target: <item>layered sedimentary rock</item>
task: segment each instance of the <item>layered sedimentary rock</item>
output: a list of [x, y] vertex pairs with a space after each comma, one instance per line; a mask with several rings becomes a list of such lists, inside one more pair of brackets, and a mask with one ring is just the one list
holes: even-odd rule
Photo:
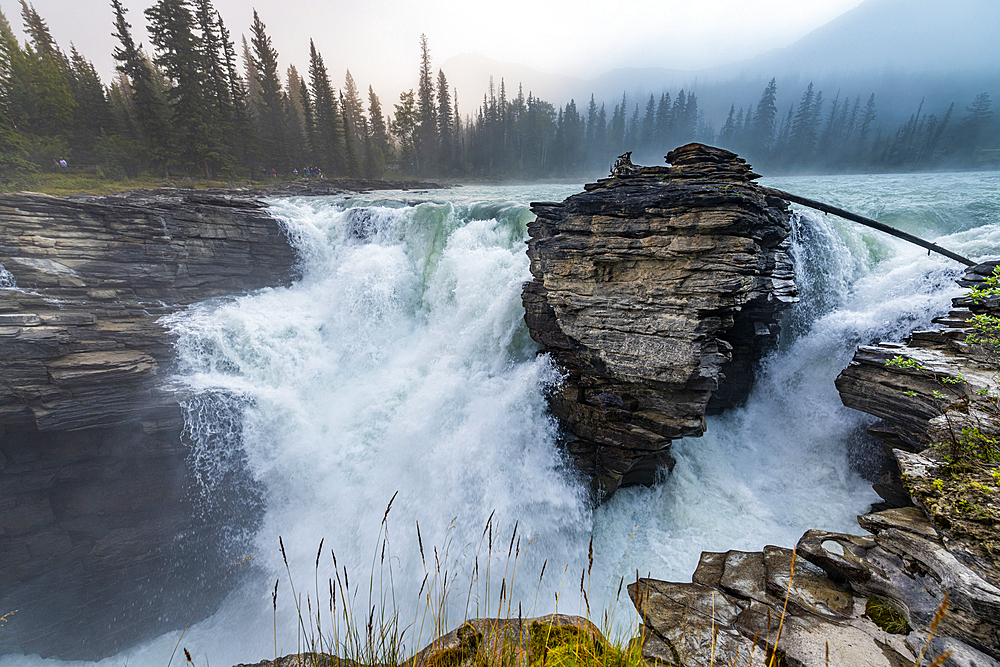
[[[0, 609], [15, 610], [0, 634], [0, 649], [94, 659], [138, 640], [156, 622], [179, 627], [187, 622], [205, 590], [224, 591], [226, 581], [201, 554], [218, 550], [211, 524], [220, 517], [192, 514], [192, 481], [182, 436], [184, 421], [177, 394], [162, 385], [173, 369], [172, 339], [158, 318], [194, 301], [291, 281], [295, 256], [282, 230], [257, 201], [244, 197], [181, 192], [62, 199], [33, 194], [0, 195], [0, 264], [19, 289], [0, 289], [0, 582]], [[252, 524], [252, 502], [244, 519]]]
[[560, 203], [532, 203], [537, 219], [529, 225], [528, 251], [533, 279], [523, 290], [525, 317], [531, 336], [550, 353], [567, 376], [549, 403], [572, 435], [568, 448], [578, 466], [590, 476], [599, 495], [606, 496], [622, 485], [651, 482], [658, 468], [672, 464], [668, 446], [673, 439], [703, 434], [705, 413], [738, 403], [751, 385], [753, 365], [778, 336], [780, 312], [797, 299], [788, 253], [790, 225], [787, 203], [764, 193], [751, 182], [757, 177], [743, 160], [726, 151], [691, 143], [668, 154], [670, 166], [639, 168], [585, 187], [586, 191]]
[[[691, 584], [642, 579], [628, 587], [643, 622], [643, 655], [650, 663], [702, 667], [713, 665], [767, 665], [775, 653], [774, 664], [822, 667], [829, 665], [891, 667], [916, 664], [916, 657], [923, 649], [927, 664], [950, 649], [953, 653], [941, 665], [992, 667], [1000, 657], [1000, 588], [955, 558], [948, 548], [946, 539], [917, 507], [888, 510], [859, 517], [860, 525], [872, 534], [868, 537], [809, 530], [798, 543], [793, 574], [791, 549], [767, 545], [761, 552], [703, 553]], [[897, 627], [889, 626], [868, 602], [873, 598], [892, 609], [899, 620]], [[931, 639], [931, 624], [947, 593], [947, 611]]]
[[[985, 347], [971, 343], [968, 338], [974, 331], [970, 321], [975, 314], [1000, 315], [1000, 304], [996, 295], [974, 300], [966, 295], [953, 299], [953, 309], [945, 316], [935, 318], [936, 328], [912, 333], [905, 344], [884, 342], [877, 345], [859, 347], [850, 365], [842, 371], [835, 382], [844, 405], [877, 416], [885, 421], [877, 433], [892, 446], [915, 452], [949, 435], [952, 430], [975, 424], [1000, 431], [1000, 422], [990, 416], [993, 412], [991, 396], [1000, 392], [996, 368], [996, 353]], [[986, 262], [970, 268], [958, 283], [965, 287], [981, 286], [1000, 262]]]

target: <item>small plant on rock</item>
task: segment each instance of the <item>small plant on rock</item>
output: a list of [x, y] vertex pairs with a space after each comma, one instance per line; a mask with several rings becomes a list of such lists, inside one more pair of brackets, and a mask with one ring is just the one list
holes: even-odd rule
[[971, 288], [968, 295], [972, 302], [978, 304], [990, 297], [996, 296], [1000, 296], [1000, 264], [993, 269], [993, 273], [986, 277], [984, 281], [984, 287], [975, 287]]
[[918, 370], [923, 370], [924, 368], [919, 362], [911, 358], [908, 358], [901, 355], [898, 355], [885, 361], [885, 366], [892, 368]]

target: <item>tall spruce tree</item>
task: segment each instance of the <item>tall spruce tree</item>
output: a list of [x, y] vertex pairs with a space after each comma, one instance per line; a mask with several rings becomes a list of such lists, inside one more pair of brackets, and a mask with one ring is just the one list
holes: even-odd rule
[[436, 167], [438, 140], [437, 115], [434, 94], [434, 85], [431, 69], [431, 57], [426, 34], [420, 34], [421, 60], [417, 98], [417, 102], [420, 115], [420, 123], [417, 138], [416, 148], [418, 160], [417, 165], [418, 171], [423, 174], [431, 173]]
[[72, 69], [71, 90], [76, 103], [73, 126], [73, 151], [75, 159], [90, 164], [98, 164], [97, 144], [100, 137], [115, 131], [110, 105], [102, 82], [93, 64], [82, 56], [71, 43], [71, 53], [70, 60]]
[[299, 93], [303, 119], [304, 145], [305, 154], [304, 156], [307, 166], [316, 164], [318, 160], [318, 147], [314, 109], [309, 90], [304, 78], [300, 76], [298, 82]]
[[789, 139], [791, 156], [789, 156], [792, 164], [802, 163], [811, 158], [816, 143], [816, 128], [814, 122], [815, 92], [811, 81], [805, 91], [796, 110]]
[[369, 105], [368, 110], [371, 142], [371, 151], [369, 162], [371, 177], [380, 178], [384, 175], [387, 163], [390, 158], [391, 149], [389, 135], [379, 99], [375, 93], [372, 86], [369, 86]]
[[353, 132], [352, 124], [347, 111], [347, 106], [343, 92], [340, 92], [340, 102], [342, 129], [343, 135], [345, 138], [344, 146], [345, 168], [347, 175], [354, 177], [359, 176], [361, 171], [360, 164], [354, 141], [352, 136]]
[[775, 119], [777, 112], [775, 103], [776, 97], [776, 79], [772, 78], [764, 90], [754, 113], [748, 141], [748, 147], [752, 152], [754, 156], [760, 159], [768, 159], [772, 153], [775, 128]]
[[115, 35], [119, 43], [111, 54], [117, 62], [116, 68], [122, 75], [122, 91], [124, 95], [122, 109], [122, 122], [127, 132], [134, 131], [137, 135], [132, 137], [133, 145], [140, 148], [142, 155], [132, 155], [133, 160], [144, 160], [151, 166], [167, 173], [171, 156], [174, 152], [174, 134], [166, 101], [149, 59], [135, 43], [131, 34], [131, 24], [125, 19], [126, 10], [120, 0], [110, 0], [115, 14]]
[[157, 48], [154, 63], [161, 67], [170, 84], [168, 96], [171, 102], [172, 123], [179, 137], [178, 162], [187, 168], [204, 172], [206, 179], [230, 163], [231, 159], [217, 132], [214, 106], [209, 95], [208, 66], [195, 31], [195, 20], [187, 0], [160, 0], [145, 11], [151, 43]]
[[455, 133], [453, 122], [452, 105], [449, 87], [446, 77], [442, 70], [439, 70], [437, 81], [437, 132], [439, 140], [438, 162], [440, 173], [451, 173], [455, 167], [455, 147], [454, 143]]
[[337, 99], [330, 82], [329, 76], [321, 55], [316, 49], [314, 43], [310, 39], [310, 64], [309, 69], [311, 90], [314, 106], [315, 128], [319, 165], [328, 173], [342, 175], [346, 171], [345, 166], [344, 145], [341, 119]]
[[278, 75], [278, 54], [266, 32], [266, 27], [255, 9], [251, 27], [252, 63], [258, 77], [260, 86], [260, 100], [257, 112], [258, 134], [260, 141], [262, 165], [265, 169], [273, 169], [280, 173], [288, 172], [290, 165], [287, 149], [287, 133], [283, 91]]
[[400, 94], [400, 102], [394, 105], [394, 115], [391, 124], [391, 129], [399, 144], [399, 164], [402, 169], [410, 173], [416, 173], [418, 169], [416, 144], [420, 118], [414, 91], [411, 89]]
[[0, 187], [17, 187], [18, 180], [34, 169], [28, 158], [28, 154], [24, 146], [24, 137], [14, 126], [10, 109], [10, 98], [15, 80], [13, 71], [15, 59], [21, 56], [20, 47], [2, 10], [0, 10]]
[[345, 155], [349, 155], [349, 151], [353, 151], [359, 165], [364, 161], [363, 152], [367, 135], [367, 124], [363, 111], [363, 107], [359, 92], [351, 74], [348, 69], [345, 74], [345, 82], [341, 94], [341, 109], [347, 121], [345, 128]]
[[38, 138], [29, 142], [39, 149], [32, 158], [48, 167], [56, 153], [66, 151], [72, 134], [76, 103], [71, 92], [71, 71], [66, 57], [54, 42], [47, 26], [31, 5], [21, 0], [22, 16], [25, 31], [29, 36], [29, 43], [22, 48], [10, 49], [10, 74], [13, 85], [7, 94], [10, 119], [22, 135]]
[[232, 111], [230, 133], [227, 142], [234, 157], [239, 165], [251, 174], [255, 162], [256, 138], [250, 114], [247, 87], [239, 73], [235, 45], [229, 32], [226, 28], [220, 14], [216, 11], [216, 24], [218, 28], [226, 79]]

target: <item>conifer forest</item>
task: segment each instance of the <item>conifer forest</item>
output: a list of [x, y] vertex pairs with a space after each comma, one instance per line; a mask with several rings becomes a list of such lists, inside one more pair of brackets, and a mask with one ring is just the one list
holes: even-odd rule
[[771, 78], [754, 105], [731, 106], [726, 118], [705, 117], [695, 90], [663, 91], [638, 101], [625, 95], [612, 106], [591, 98], [553, 104], [508, 81], [491, 82], [478, 108], [460, 111], [445, 72], [434, 68], [427, 38], [421, 37], [413, 87], [386, 104], [346, 72], [341, 85], [311, 42], [308, 63], [282, 64], [259, 14], [238, 41], [210, 0], [158, 0], [143, 12], [150, 36], [148, 51], [137, 43], [130, 17], [120, 0], [111, 0], [117, 76], [106, 85], [91, 61], [72, 46], [67, 53], [54, 39], [44, 19], [27, 0], [19, 0], [26, 41], [18, 40], [7, 17], [0, 11], [0, 186], [11, 187], [21, 175], [56, 169], [67, 163], [117, 180], [142, 174], [251, 179], [321, 175], [328, 177], [533, 179], [590, 176], [607, 170], [617, 155], [630, 150], [641, 156], [661, 156], [676, 146], [695, 140], [732, 149], [765, 173], [902, 171], [994, 167], [1000, 147], [1000, 127], [987, 92], [938, 110], [918, 106], [906, 122], [888, 129], [879, 119], [878, 91], [827, 94], [810, 84], [787, 110], [777, 108], [777, 81]]

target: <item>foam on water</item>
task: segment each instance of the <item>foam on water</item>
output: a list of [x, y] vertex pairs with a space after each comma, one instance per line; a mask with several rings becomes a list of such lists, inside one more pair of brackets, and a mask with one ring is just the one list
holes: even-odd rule
[[16, 288], [16, 281], [13, 275], [0, 263], [0, 289], [12, 289]]
[[[802, 301], [786, 314], [781, 346], [765, 360], [746, 406], [709, 419], [705, 437], [675, 442], [676, 469], [656, 487], [620, 490], [611, 501], [593, 511], [559, 453], [557, 426], [546, 410], [545, 393], [560, 377], [524, 331], [520, 292], [529, 270], [524, 248], [528, 200], [564, 198], [577, 187], [460, 189], [417, 203], [395, 195], [274, 201], [271, 210], [284, 221], [302, 259], [302, 280], [290, 287], [195, 306], [167, 320], [180, 337], [181, 382], [195, 391], [188, 405], [188, 428], [207, 510], [219, 485], [237, 482], [246, 487], [247, 523], [235, 521], [223, 555], [257, 554], [248, 577], [213, 616], [189, 629], [183, 640], [198, 664], [230, 665], [274, 655], [270, 591], [278, 578], [278, 654], [295, 651], [297, 620], [277, 537], [281, 536], [297, 590], [312, 591], [318, 542], [325, 537], [318, 573], [321, 594], [334, 571], [330, 548], [355, 582], [367, 587], [386, 527], [395, 603], [404, 624], [419, 619], [418, 593], [436, 558], [451, 580], [450, 620], [495, 611], [509, 547], [521, 553], [510, 598], [526, 615], [551, 611], [558, 591], [560, 611], [578, 613], [585, 605], [577, 591], [593, 533], [595, 558], [587, 596], [595, 617], [613, 607], [620, 629], [635, 621], [625, 596], [614, 606], [620, 580], [640, 574], [687, 582], [702, 550], [758, 549], [767, 544], [792, 545], [808, 527], [857, 532], [855, 517], [877, 498], [857, 470], [864, 468], [867, 417], [843, 408], [832, 382], [859, 344], [901, 337], [947, 309], [960, 268], [905, 243], [808, 211], [796, 218], [793, 249]], [[930, 177], [811, 178], [782, 180], [777, 186], [870, 215], [881, 212], [906, 229], [907, 197], [919, 199], [913, 223], [943, 246], [974, 257], [1000, 253], [1000, 232], [982, 207], [1000, 211], [979, 186], [992, 175], [937, 175]], [[163, 666], [180, 634], [173, 632], [102, 662]], [[494, 550], [483, 546], [484, 528], [492, 514]], [[0, 665], [39, 662], [22, 656], [6, 656]], [[366, 589], [353, 604], [367, 616]], [[516, 522], [520, 545], [507, 547]], [[385, 506], [397, 491], [385, 525]], [[472, 610], [465, 612], [472, 579]], [[483, 609], [489, 584], [491, 609]]]

